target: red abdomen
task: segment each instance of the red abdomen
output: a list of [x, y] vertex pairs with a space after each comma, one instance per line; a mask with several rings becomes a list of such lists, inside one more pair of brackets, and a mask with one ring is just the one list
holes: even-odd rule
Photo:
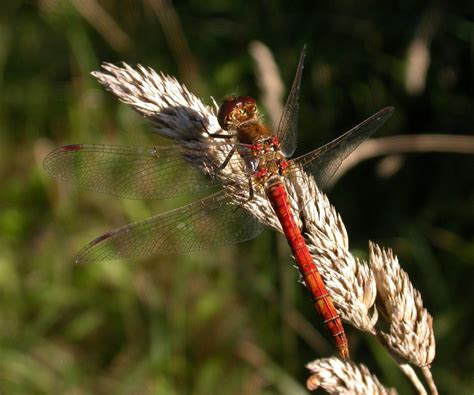
[[337, 347], [342, 358], [349, 358], [348, 343], [340, 317], [333, 303], [309, 250], [291, 211], [286, 190], [282, 183], [277, 183], [267, 187], [266, 192], [276, 214], [282, 226], [284, 233], [291, 248], [307, 288], [311, 292], [315, 308], [323, 318], [325, 326], [329, 331]]

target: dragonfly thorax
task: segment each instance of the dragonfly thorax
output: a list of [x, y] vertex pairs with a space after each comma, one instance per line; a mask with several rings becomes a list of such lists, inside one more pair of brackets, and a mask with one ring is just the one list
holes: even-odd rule
[[289, 163], [280, 148], [279, 142], [277, 136], [273, 136], [268, 138], [262, 139], [256, 144], [252, 145], [250, 148], [256, 160], [255, 172], [254, 175], [257, 182], [261, 185], [268, 184], [271, 180], [276, 178], [280, 181], [281, 176], [286, 175], [289, 165]]
[[262, 186], [273, 176], [281, 176], [285, 174], [288, 167], [288, 163], [281, 150], [279, 140], [277, 136], [272, 134], [271, 130], [260, 119], [257, 108], [255, 99], [249, 96], [242, 96], [238, 97], [232, 96], [224, 100], [219, 109], [218, 116], [218, 120], [221, 127], [225, 130], [232, 131], [237, 139], [239, 146], [239, 150], [248, 167], [258, 184]]
[[241, 144], [255, 144], [262, 140], [266, 139], [272, 135], [271, 130], [267, 126], [260, 122], [252, 120], [253, 121], [247, 121], [240, 124], [236, 127], [237, 139]]

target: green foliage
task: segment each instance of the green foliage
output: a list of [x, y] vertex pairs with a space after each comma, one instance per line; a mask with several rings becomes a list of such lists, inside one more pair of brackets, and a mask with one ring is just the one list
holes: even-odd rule
[[[385, 106], [394, 105], [398, 110], [381, 135], [425, 133], [472, 134], [474, 119], [474, 24], [465, 11], [472, 3], [441, 6], [420, 1], [395, 4], [344, 1], [247, 3], [197, 0], [174, 4], [189, 47], [189, 54], [169, 26], [162, 28], [150, 2], [106, 0], [85, 2], [9, 0], [2, 8], [0, 26], [0, 394], [102, 393], [199, 394], [302, 394], [307, 373], [303, 364], [335, 350], [314, 330], [311, 341], [289, 317], [289, 309], [296, 310], [325, 334], [302, 287], [294, 285], [298, 277], [287, 250], [278, 246], [277, 236], [267, 233], [252, 242], [188, 256], [75, 266], [72, 259], [81, 246], [102, 232], [184, 203], [183, 199], [160, 202], [126, 202], [113, 197], [84, 192], [46, 176], [41, 161], [56, 146], [72, 143], [163, 144], [145, 121], [105, 91], [90, 75], [103, 61], [139, 63], [176, 76], [208, 103], [231, 92], [259, 96], [247, 45], [256, 38], [271, 47], [287, 85], [291, 81], [301, 46], [307, 42], [308, 53], [301, 96], [299, 154], [321, 144]], [[401, 169], [391, 178], [374, 176], [375, 161], [364, 163], [344, 177], [330, 195], [347, 225], [352, 247], [366, 252], [368, 238], [394, 249], [434, 317], [438, 352], [432, 369], [441, 393], [471, 394], [474, 387], [474, 351], [473, 222], [473, 168], [470, 156], [440, 153], [407, 155]], [[417, 96], [409, 96], [404, 87], [406, 52], [426, 16], [436, 12], [439, 19], [433, 23], [430, 44], [431, 61], [424, 90]], [[386, 354], [366, 337], [350, 329], [350, 340], [354, 361], [367, 363], [384, 384], [402, 389], [410, 387]], [[75, 7], [80, 3], [100, 6], [116, 24], [105, 23], [103, 14]]]

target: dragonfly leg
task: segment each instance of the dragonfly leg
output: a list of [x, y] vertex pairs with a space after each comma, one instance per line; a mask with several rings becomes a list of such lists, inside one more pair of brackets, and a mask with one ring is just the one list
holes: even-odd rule
[[232, 139], [238, 136], [235, 134], [230, 134], [232, 135], [226, 134], [215, 133], [207, 132], [208, 135], [213, 138], [231, 139]]
[[245, 203], [250, 202], [254, 197], [254, 190], [252, 182], [252, 180], [249, 176], [248, 180], [249, 186], [249, 197], [246, 201]]
[[248, 188], [249, 193], [249, 197], [244, 201], [238, 204], [235, 209], [234, 211], [237, 211], [239, 207], [242, 207], [249, 202], [253, 200], [254, 196], [254, 190], [252, 180], [249, 176], [248, 181], [249, 186], [248, 184], [249, 190]]
[[228, 164], [230, 160], [236, 151], [237, 147], [238, 146], [234, 145], [227, 155], [227, 156], [223, 162], [220, 165], [216, 166], [216, 170], [220, 171], [224, 169]]

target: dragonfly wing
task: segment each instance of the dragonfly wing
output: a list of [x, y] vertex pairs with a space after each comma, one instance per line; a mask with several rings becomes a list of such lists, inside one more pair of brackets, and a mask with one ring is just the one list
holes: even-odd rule
[[241, 207], [231, 204], [225, 193], [221, 191], [201, 200], [171, 211], [160, 214], [143, 221], [130, 224], [107, 233], [99, 237], [84, 247], [77, 256], [76, 262], [81, 263], [144, 256], [187, 253], [221, 245], [236, 243], [254, 238], [263, 230], [263, 225], [256, 219]]
[[321, 188], [325, 188], [345, 158], [350, 154], [366, 139], [370, 136], [386, 122], [390, 118], [394, 111], [394, 107], [388, 107], [381, 110], [339, 137], [327, 144], [317, 149], [294, 160], [295, 163], [301, 165], [305, 171], [313, 175], [317, 184]]
[[106, 145], [96, 145], [76, 144], [61, 147], [51, 152], [44, 160], [44, 167], [47, 172], [66, 181], [72, 182], [87, 189], [134, 199], [151, 199], [175, 196], [202, 191], [212, 187], [212, 183], [204, 178], [202, 172], [190, 165], [186, 158], [186, 149], [179, 145], [148, 147], [125, 147]]
[[297, 140], [298, 108], [298, 104], [301, 80], [304, 63], [305, 54], [306, 50], [306, 46], [304, 46], [301, 52], [297, 69], [296, 74], [281, 117], [279, 123], [277, 131], [278, 138], [279, 138], [282, 150], [286, 157], [291, 157], [296, 150]]

